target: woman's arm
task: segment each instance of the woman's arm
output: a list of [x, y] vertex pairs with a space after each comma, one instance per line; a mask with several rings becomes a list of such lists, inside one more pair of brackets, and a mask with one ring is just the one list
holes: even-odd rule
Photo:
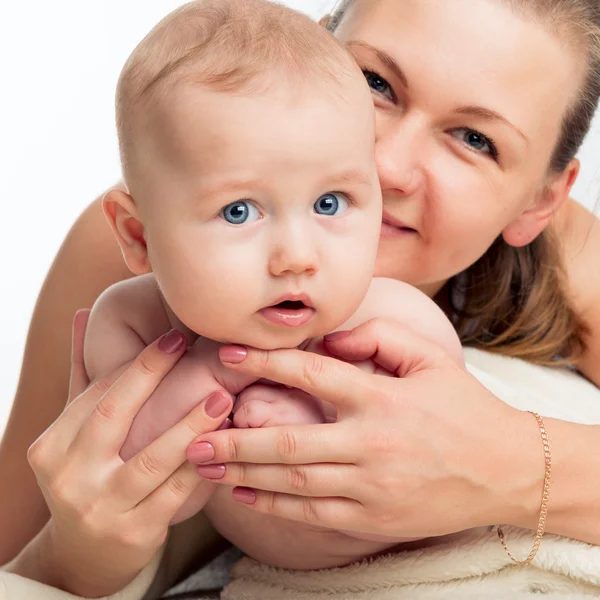
[[77, 309], [91, 306], [102, 291], [113, 283], [129, 276], [114, 237], [107, 224], [98, 198], [86, 210], [74, 225], [64, 242], [49, 272], [39, 296], [30, 327], [19, 384], [8, 424], [0, 445], [0, 523], [0, 565], [12, 559], [40, 530], [48, 518], [48, 510], [26, 458], [27, 449], [58, 416], [64, 407], [68, 392], [72, 320]]
[[182, 333], [172, 330], [143, 350], [125, 370], [119, 369], [90, 386], [83, 364], [83, 341], [88, 314], [82, 310], [74, 320], [72, 373], [70, 384], [70, 403], [59, 417], [28, 450], [28, 457], [52, 516], [40, 533], [2, 570], [85, 597], [103, 597], [123, 589], [151, 562], [166, 538], [170, 521], [193, 492], [201, 505], [207, 502], [215, 489], [211, 484], [199, 483], [199, 477], [185, 460], [185, 448], [202, 432], [214, 430], [223, 423], [232, 406], [231, 397], [216, 394], [191, 411], [178, 423], [128, 461], [120, 460], [118, 453], [139, 409], [185, 352], [186, 340]]
[[576, 309], [588, 326], [590, 331], [586, 341], [586, 348], [579, 366], [580, 371], [595, 384], [600, 387], [600, 268], [598, 268], [598, 257], [600, 257], [600, 221], [597, 217], [574, 200], [570, 200], [557, 216], [558, 237], [564, 249], [565, 263], [567, 270], [569, 291]]
[[[424, 537], [441, 535], [479, 526], [507, 523], [535, 530], [538, 522], [544, 475], [544, 454], [536, 419], [503, 403], [452, 361], [446, 353], [394, 322], [372, 321], [355, 329], [350, 335], [326, 339], [327, 351], [346, 360], [372, 359], [399, 378], [374, 376], [332, 358], [294, 350], [265, 351], [222, 348], [221, 357], [231, 369], [296, 387], [334, 404], [338, 410], [338, 422], [324, 425], [223, 431], [202, 436], [215, 450], [214, 462], [226, 464], [225, 476], [217, 483], [253, 489], [240, 491], [236, 497], [258, 511], [315, 525], [389, 536]], [[551, 442], [553, 466], [547, 531], [600, 545], [600, 488], [596, 478], [600, 470], [600, 426], [587, 426], [547, 418], [546, 423]], [[194, 462], [194, 450], [188, 449], [188, 458]]]

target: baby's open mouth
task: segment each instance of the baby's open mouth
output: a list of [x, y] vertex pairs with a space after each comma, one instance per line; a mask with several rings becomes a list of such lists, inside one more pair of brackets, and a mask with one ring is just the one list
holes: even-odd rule
[[308, 324], [314, 319], [316, 312], [314, 308], [308, 304], [311, 300], [307, 297], [306, 301], [298, 300], [284, 300], [261, 310], [260, 313], [267, 321], [273, 325], [289, 327], [299, 327]]
[[290, 310], [300, 310], [308, 307], [301, 301], [284, 301], [280, 303], [273, 306], [273, 308], [278, 308]]

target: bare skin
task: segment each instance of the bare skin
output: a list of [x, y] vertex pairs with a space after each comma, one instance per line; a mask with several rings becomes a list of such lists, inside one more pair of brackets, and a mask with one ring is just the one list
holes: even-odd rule
[[600, 278], [598, 274], [597, 259], [600, 246], [600, 220], [577, 202], [569, 201], [557, 215], [555, 225], [558, 232], [558, 239], [563, 240], [568, 275], [569, 291], [577, 311], [583, 316], [590, 329], [586, 342], [587, 346], [578, 369], [600, 388], [600, 374], [597, 367], [600, 363], [600, 302]]
[[[0, 546], [0, 564], [7, 562], [41, 529], [48, 519], [48, 511], [26, 457], [28, 447], [44, 432], [63, 410], [68, 395], [71, 323], [78, 308], [90, 308], [98, 296], [108, 285], [132, 276], [123, 261], [115, 239], [108, 227], [101, 208], [101, 198], [98, 198], [80, 217], [65, 240], [48, 274], [37, 303], [31, 323], [17, 392], [5, 433], [0, 443], [0, 476], [11, 492], [0, 499], [0, 530], [4, 532]], [[42, 380], [37, 375], [42, 372], [51, 373], [51, 377]]]
[[[107, 286], [130, 276], [103, 215], [100, 196], [86, 209], [67, 237], [48, 275], [39, 297], [29, 332], [21, 376], [10, 420], [0, 446], [0, 478], [4, 483], [3, 488], [12, 492], [0, 496], [0, 529], [3, 533], [0, 545], [0, 564], [9, 561], [42, 529], [48, 518], [48, 509], [27, 463], [27, 450], [32, 443], [58, 416], [64, 407], [68, 392], [72, 319], [77, 309], [90, 306]], [[600, 309], [597, 299], [600, 294], [600, 276], [595, 261], [600, 252], [600, 226], [597, 219], [574, 201], [569, 201], [557, 216], [556, 224], [564, 241], [571, 292], [580, 311], [587, 316], [594, 317], [597, 324], [589, 347], [582, 361], [582, 366], [597, 364], [600, 358]], [[572, 476], [576, 481], [565, 481], [563, 490], [556, 483], [555, 490], [565, 499], [569, 497], [569, 489], [587, 489], [587, 498], [583, 500], [586, 512], [579, 505], [577, 515], [565, 510], [554, 517], [552, 530], [594, 543], [600, 543], [600, 526], [594, 506], [599, 504], [598, 492], [586, 485], [600, 468], [597, 452], [573, 453], [567, 460], [573, 462]], [[557, 421], [553, 426], [557, 433], [573, 434], [580, 428], [597, 439], [600, 434], [582, 426], [563, 424]], [[51, 373], [53, 377], [42, 379], [38, 376], [42, 372]]]

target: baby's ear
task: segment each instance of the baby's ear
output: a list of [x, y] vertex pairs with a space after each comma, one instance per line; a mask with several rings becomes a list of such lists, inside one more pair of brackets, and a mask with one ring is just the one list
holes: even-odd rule
[[537, 238], [548, 225], [563, 204], [568, 200], [571, 189], [578, 175], [581, 166], [577, 159], [572, 159], [563, 172], [552, 175], [544, 188], [538, 192], [535, 199], [529, 207], [503, 230], [502, 234], [506, 243], [515, 247], [521, 247], [527, 245]]
[[325, 15], [319, 20], [319, 24], [324, 27], [326, 28], [328, 24], [330, 17], [329, 13]]
[[103, 209], [105, 214], [121, 248], [124, 259], [128, 267], [135, 275], [139, 275], [151, 272], [151, 266], [149, 260], [143, 225], [139, 218], [138, 210], [132, 197], [126, 192], [119, 189], [112, 189], [107, 192], [103, 199]]

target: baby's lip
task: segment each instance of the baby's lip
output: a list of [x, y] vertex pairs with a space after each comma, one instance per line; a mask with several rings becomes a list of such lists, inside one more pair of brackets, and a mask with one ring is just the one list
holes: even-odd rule
[[[281, 301], [271, 306], [266, 307], [259, 311], [259, 314], [271, 324], [277, 326], [296, 328], [307, 325], [315, 318], [316, 310], [307, 304], [296, 295], [291, 297], [297, 299], [290, 299], [290, 296], [284, 296]], [[307, 303], [310, 300], [306, 298]]]

